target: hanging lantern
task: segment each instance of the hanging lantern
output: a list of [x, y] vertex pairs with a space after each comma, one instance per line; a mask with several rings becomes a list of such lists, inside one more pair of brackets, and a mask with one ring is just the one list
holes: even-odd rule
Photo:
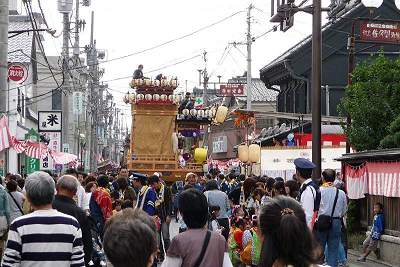
[[161, 101], [166, 101], [168, 97], [167, 95], [163, 94], [160, 96]]
[[147, 94], [146, 93], [145, 98], [147, 101], [151, 101], [152, 99], [152, 95], [151, 94]]
[[192, 116], [196, 116], [197, 114], [197, 110], [196, 109], [192, 109], [191, 111], [190, 109], [190, 115]]
[[131, 81], [130, 81], [129, 85], [132, 89], [133, 88], [135, 87], [134, 82], [134, 80], [133, 80]]
[[215, 117], [216, 113], [216, 110], [213, 106], [210, 110], [212, 115], [211, 116], [211, 117]]
[[189, 115], [190, 112], [189, 109], [183, 109], [182, 112], [182, 114], [186, 116]]
[[246, 145], [239, 145], [238, 148], [238, 157], [241, 162], [248, 162], [249, 158], [249, 147]]
[[174, 100], [174, 96], [173, 95], [169, 95], [168, 98], [169, 101], [173, 102]]
[[158, 94], [154, 94], [153, 97], [154, 102], [155, 101], [159, 101], [160, 99], [160, 95]]
[[140, 101], [144, 99], [144, 95], [142, 94], [138, 94], [137, 96], [137, 100]]
[[216, 112], [215, 121], [218, 123], [223, 123], [225, 120], [228, 113], [228, 108], [224, 106], [219, 106]]
[[207, 149], [203, 148], [196, 148], [194, 152], [194, 158], [196, 162], [196, 163], [200, 164], [206, 161], [207, 157]]
[[181, 96], [182, 95], [176, 95], [175, 98], [175, 103], [180, 103], [182, 99]]
[[171, 88], [172, 87], [176, 87], [177, 85], [177, 80], [174, 79], [170, 81]]
[[368, 8], [378, 8], [382, 5], [383, 1], [384, 0], [363, 0], [361, 1], [364, 6]]
[[159, 87], [160, 85], [160, 81], [159, 80], [155, 80], [154, 79], [153, 84], [155, 87]]
[[261, 148], [260, 146], [256, 144], [251, 144], [248, 149], [249, 153], [249, 162], [254, 163], [258, 163], [260, 161], [261, 153]]
[[400, 11], [400, 0], [395, 0], [395, 4], [398, 10], [399, 9]]
[[203, 118], [205, 115], [205, 111], [203, 110], [199, 110], [197, 114], [198, 119], [199, 118]]
[[135, 103], [136, 97], [136, 95], [134, 94], [130, 94], [129, 101], [131, 103]]

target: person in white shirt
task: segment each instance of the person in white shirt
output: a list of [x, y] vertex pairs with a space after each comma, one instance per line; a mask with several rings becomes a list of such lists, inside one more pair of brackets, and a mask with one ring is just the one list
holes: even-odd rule
[[314, 163], [304, 158], [298, 158], [293, 161], [296, 167], [296, 176], [300, 184], [301, 184], [299, 194], [297, 198], [303, 208], [305, 212], [307, 225], [312, 230], [317, 217], [320, 203], [321, 199], [321, 194], [318, 186], [311, 178], [313, 169], [316, 167]]
[[[89, 201], [87, 198], [87, 196], [85, 190], [81, 184], [79, 184], [76, 195], [75, 195], [74, 199], [78, 207], [82, 208], [85, 211], [89, 210]], [[72, 168], [67, 170], [66, 170], [65, 174], [74, 176], [74, 177], [78, 179], [78, 175], [79, 175], [77, 170]]]

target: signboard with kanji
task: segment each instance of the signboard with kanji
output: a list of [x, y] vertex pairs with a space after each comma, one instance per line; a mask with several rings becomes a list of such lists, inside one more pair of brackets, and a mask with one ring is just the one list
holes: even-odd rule
[[73, 92], [73, 113], [76, 115], [81, 115], [83, 111], [83, 93], [81, 92]]
[[213, 140], [213, 153], [226, 153], [227, 151], [227, 136], [220, 136], [218, 137], [214, 137]]
[[220, 86], [219, 95], [224, 96], [243, 96], [244, 94], [244, 85], [242, 84], [225, 84], [227, 85], [222, 85]]
[[38, 128], [39, 132], [54, 132], [61, 131], [62, 129], [62, 112], [60, 111], [39, 111], [38, 114]]
[[[49, 141], [48, 148], [57, 152], [60, 152], [61, 148], [61, 133], [59, 132], [45, 132], [43, 133]], [[56, 165], [49, 153], [46, 157], [40, 160], [40, 170], [54, 170], [56, 169]]]
[[27, 67], [23, 64], [19, 63], [13, 63], [8, 66], [8, 76], [9, 80], [19, 83], [22, 83], [27, 79], [28, 75], [28, 71]]
[[[26, 173], [29, 174], [33, 173], [33, 172], [41, 170], [40, 169], [40, 163], [39, 159], [32, 158], [30, 157], [26, 157], [25, 161], [25, 165]], [[30, 129], [26, 135], [25, 133], [25, 140], [29, 140], [31, 141], [38, 142], [39, 140], [39, 135], [34, 129]]]
[[395, 22], [391, 22], [365, 21], [360, 22], [360, 40], [363, 41], [381, 43], [387, 43], [396, 44], [400, 43], [400, 23]]

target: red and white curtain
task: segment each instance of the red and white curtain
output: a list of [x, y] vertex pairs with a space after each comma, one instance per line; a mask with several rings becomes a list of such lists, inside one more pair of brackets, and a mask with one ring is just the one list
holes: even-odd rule
[[400, 197], [400, 162], [367, 162], [359, 167], [353, 167], [347, 164], [346, 165], [346, 182], [349, 199], [357, 199], [364, 198], [366, 194], [383, 196], [388, 197]]

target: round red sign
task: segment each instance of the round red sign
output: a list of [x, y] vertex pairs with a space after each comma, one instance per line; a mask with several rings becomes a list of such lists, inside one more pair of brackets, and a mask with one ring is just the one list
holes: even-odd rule
[[10, 64], [8, 68], [8, 75], [9, 79], [15, 82], [22, 83], [26, 80], [28, 73], [27, 68], [22, 64]]

